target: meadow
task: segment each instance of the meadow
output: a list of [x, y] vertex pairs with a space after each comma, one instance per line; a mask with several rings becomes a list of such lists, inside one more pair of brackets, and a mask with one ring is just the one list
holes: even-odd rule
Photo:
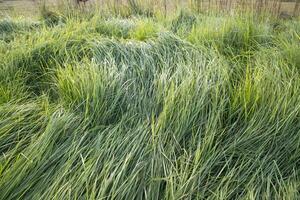
[[7, 16], [0, 18], [0, 199], [92, 199], [215, 199], [219, 200], [236, 199], [252, 200], [261, 199], [295, 200], [300, 198], [300, 18], [282, 19], [267, 12], [256, 13], [251, 11], [219, 12], [200, 12], [196, 9], [184, 9], [166, 13], [138, 5], [120, 6], [109, 9], [61, 8], [54, 10], [43, 7], [37, 17]]

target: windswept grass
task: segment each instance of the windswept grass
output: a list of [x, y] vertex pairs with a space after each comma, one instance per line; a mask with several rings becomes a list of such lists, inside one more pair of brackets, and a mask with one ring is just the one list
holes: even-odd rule
[[300, 163], [300, 24], [298, 19], [281, 20], [270, 17], [256, 17], [250, 14], [224, 15], [204, 15], [185, 11], [173, 18], [138, 14], [125, 18], [113, 15], [100, 16], [96, 13], [86, 15], [60, 15], [59, 20], [51, 24], [46, 16], [35, 22], [25, 22], [21, 19], [1, 19], [0, 24], [0, 93], [0, 199], [197, 199], [300, 199]]

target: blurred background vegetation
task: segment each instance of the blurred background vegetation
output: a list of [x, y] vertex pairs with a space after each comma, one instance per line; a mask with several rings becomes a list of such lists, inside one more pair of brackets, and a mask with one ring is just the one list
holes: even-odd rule
[[[257, 12], [266, 12], [278, 15], [299, 15], [299, 8], [300, 0], [88, 0], [84, 7], [85, 9], [92, 8], [96, 8], [101, 10], [109, 8], [112, 9], [122, 9], [124, 13], [124, 8], [132, 8], [138, 11], [142, 7], [152, 11], [161, 12], [167, 15], [168, 12], [174, 13], [174, 11], [184, 9], [190, 9], [199, 12], [229, 12], [233, 10], [249, 10]], [[53, 0], [0, 0], [0, 11], [1, 15], [7, 15], [7, 13], [17, 12], [19, 14], [35, 14], [41, 6], [46, 5], [52, 7], [79, 6], [77, 5], [77, 0], [67, 0], [63, 1]]]

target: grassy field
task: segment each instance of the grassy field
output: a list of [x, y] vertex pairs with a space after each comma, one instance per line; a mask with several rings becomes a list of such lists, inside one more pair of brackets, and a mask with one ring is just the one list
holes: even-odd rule
[[66, 9], [55, 12], [42, 10], [40, 17], [31, 18], [17, 17], [5, 17], [0, 20], [0, 200], [19, 199], [193, 199], [261, 199], [296, 200], [300, 197], [300, 18], [283, 20], [267, 14], [259, 15], [251, 13], [239, 12], [229, 14], [213, 13], [207, 14], [183, 11], [165, 16], [139, 7], [119, 7], [106, 12]]

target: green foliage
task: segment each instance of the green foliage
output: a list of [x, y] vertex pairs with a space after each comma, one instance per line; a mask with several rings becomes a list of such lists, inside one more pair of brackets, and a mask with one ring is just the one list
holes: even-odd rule
[[65, 21], [64, 17], [58, 13], [54, 12], [49, 10], [44, 6], [41, 11], [41, 19], [43, 20], [45, 24], [49, 26], [53, 26], [57, 25], [61, 23], [64, 23]]
[[272, 45], [272, 31], [269, 24], [262, 23], [257, 19], [247, 15], [245, 16], [237, 16], [220, 18], [213, 21], [210, 17], [202, 21], [198, 26], [194, 27], [192, 31], [188, 37], [191, 42], [198, 43], [202, 45], [216, 47], [222, 54], [230, 56], [236, 56], [251, 52], [257, 50], [261, 46], [267, 46]]
[[129, 0], [128, 3], [129, 3], [129, 7], [131, 11], [131, 12], [133, 15], [144, 16], [150, 17], [153, 16], [153, 12], [148, 8], [143, 7], [139, 1], [140, 0]]
[[[57, 17], [46, 16], [39, 22], [35, 23], [13, 19], [0, 21], [0, 34], [5, 35], [5, 39], [0, 39], [0, 199], [79, 199], [299, 199], [300, 166], [300, 112], [299, 21], [276, 21], [276, 19], [258, 18], [247, 14], [243, 15], [221, 16], [192, 14], [185, 11], [172, 20], [166, 19], [161, 21], [154, 17], [127, 18], [80, 14]], [[275, 28], [277, 22], [281, 27]]]
[[130, 34], [130, 32], [134, 27], [134, 23], [130, 20], [122, 20], [114, 19], [116, 20], [111, 19], [110, 20], [104, 21], [100, 20], [95, 27], [96, 31], [102, 35], [109, 37], [124, 38], [128, 38]]
[[28, 31], [36, 29], [40, 26], [40, 24], [36, 22], [24, 21], [26, 20], [12, 21], [14, 20], [7, 18], [5, 18], [0, 20], [0, 41], [9, 42], [14, 39], [14, 38], [16, 34], [21, 32]]
[[178, 33], [180, 31], [190, 32], [195, 24], [196, 24], [197, 20], [197, 18], [194, 14], [186, 12], [183, 10], [181, 10], [179, 16], [172, 21], [171, 25], [171, 29], [174, 33]]
[[[98, 125], [103, 124], [110, 124], [117, 120], [122, 115], [121, 111], [122, 107], [122, 99], [123, 94], [122, 87], [119, 80], [118, 74], [114, 74], [113, 68], [102, 68], [90, 63], [85, 63], [78, 67], [67, 67], [64, 69], [59, 69], [57, 73], [57, 84], [58, 94], [63, 104], [68, 107], [72, 107], [73, 109], [77, 110], [87, 117], [87, 120]], [[93, 114], [97, 112], [97, 115]]]
[[[49, 89], [49, 79], [53, 73], [55, 68], [64, 65], [65, 62], [71, 62], [80, 61], [85, 56], [91, 56], [91, 52], [89, 48], [89, 38], [84, 35], [87, 30], [83, 28], [87, 26], [77, 27], [73, 27], [74, 23], [70, 23], [69, 26], [63, 28], [57, 27], [50, 30], [46, 27], [28, 37], [23, 37], [24, 39], [20, 41], [16, 41], [14, 44], [16, 49], [11, 52], [7, 52], [6, 60], [4, 65], [7, 70], [12, 74], [22, 71], [26, 76], [24, 79], [26, 83], [25, 84], [30, 87], [33, 92], [37, 94]], [[26, 45], [23, 44], [25, 40]]]
[[154, 13], [153, 9], [150, 9], [149, 6], [145, 6], [142, 1], [138, 0], [129, 0], [125, 3], [126, 2], [115, 1], [111, 3], [109, 7], [110, 13], [115, 15], [116, 16], [125, 18], [138, 17], [154, 17]]
[[148, 39], [152, 38], [156, 36], [158, 31], [158, 27], [152, 22], [151, 21], [147, 21], [143, 20], [144, 21], [139, 21], [134, 29], [130, 32], [131, 38], [142, 41], [144, 41]]

